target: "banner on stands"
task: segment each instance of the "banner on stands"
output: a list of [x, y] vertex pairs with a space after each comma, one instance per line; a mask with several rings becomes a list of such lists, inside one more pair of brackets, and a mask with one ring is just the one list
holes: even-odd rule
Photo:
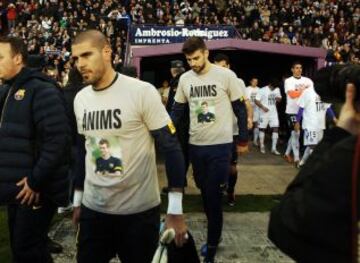
[[141, 25], [137, 26], [135, 25], [130, 27], [130, 40], [132, 45], [156, 45], [163, 44], [182, 43], [188, 38], [194, 36], [201, 37], [205, 40], [227, 39], [236, 37], [236, 29], [232, 26], [166, 26], [157, 26]]

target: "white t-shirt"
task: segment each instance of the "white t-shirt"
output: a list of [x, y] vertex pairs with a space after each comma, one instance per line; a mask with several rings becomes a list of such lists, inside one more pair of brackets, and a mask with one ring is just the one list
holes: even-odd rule
[[298, 90], [304, 90], [306, 87], [314, 89], [313, 81], [306, 77], [301, 76], [300, 78], [296, 78], [292, 76], [286, 79], [284, 85], [285, 91], [287, 98], [286, 113], [289, 114], [297, 114], [299, 107], [297, 102], [298, 98], [292, 99], [288, 94], [289, 91]]
[[[75, 96], [74, 109], [79, 133], [86, 137], [86, 174], [82, 204], [96, 211], [112, 214], [131, 214], [141, 212], [157, 206], [160, 202], [158, 186], [157, 171], [154, 144], [154, 140], [149, 131], [159, 129], [170, 123], [170, 119], [161, 101], [157, 90], [150, 84], [118, 73], [118, 78], [113, 85], [103, 91], [96, 91], [90, 86], [85, 87]], [[110, 153], [111, 158], [106, 160], [103, 156], [104, 151]]]
[[233, 142], [233, 112], [231, 102], [239, 99], [244, 95], [239, 87], [239, 81], [234, 72], [226, 68], [212, 64], [207, 73], [200, 75], [191, 70], [183, 74], [180, 78], [177, 90], [175, 97], [175, 101], [179, 103], [189, 103], [190, 113], [190, 136], [189, 143], [195, 145], [211, 145], [229, 143]]
[[249, 86], [246, 89], [246, 94], [250, 101], [252, 108], [253, 106], [254, 112], [257, 107], [257, 105], [255, 103], [256, 96], [259, 90], [259, 87], [255, 87]]
[[259, 90], [256, 96], [256, 100], [257, 100], [265, 107], [269, 109], [269, 111], [265, 113], [263, 110], [259, 109], [260, 115], [265, 114], [269, 115], [270, 116], [277, 116], [276, 98], [282, 98], [279, 87], [274, 89], [275, 90], [271, 90], [267, 85]]
[[302, 124], [302, 128], [313, 131], [324, 130], [326, 127], [326, 115], [327, 109], [332, 105], [327, 103], [322, 102], [320, 96], [316, 93], [314, 89], [308, 88], [302, 94], [298, 101], [298, 107], [304, 108], [303, 115]]

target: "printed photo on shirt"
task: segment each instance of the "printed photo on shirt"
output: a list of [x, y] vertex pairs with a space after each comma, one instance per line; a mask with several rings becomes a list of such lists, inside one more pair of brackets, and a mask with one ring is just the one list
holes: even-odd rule
[[213, 104], [209, 101], [197, 101], [197, 106], [195, 107], [196, 111], [195, 113], [197, 117], [197, 122], [200, 123], [211, 123], [215, 122], [216, 117], [215, 116], [215, 108]]
[[121, 177], [124, 173], [122, 158], [122, 153], [117, 138], [94, 138], [94, 137], [90, 139], [90, 146], [92, 150], [92, 162], [94, 166], [94, 170], [95, 174], [99, 176], [116, 177]]

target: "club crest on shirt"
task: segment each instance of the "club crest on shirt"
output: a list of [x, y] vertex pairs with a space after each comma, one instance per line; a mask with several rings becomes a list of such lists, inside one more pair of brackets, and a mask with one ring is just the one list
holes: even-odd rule
[[15, 94], [14, 96], [15, 100], [20, 101], [21, 99], [22, 101], [25, 95], [25, 89], [19, 89]]

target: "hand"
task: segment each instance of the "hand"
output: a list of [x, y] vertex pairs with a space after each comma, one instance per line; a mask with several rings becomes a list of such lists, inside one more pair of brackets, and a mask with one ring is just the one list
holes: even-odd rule
[[253, 127], [253, 122], [251, 118], [248, 118], [247, 121], [247, 126], [248, 130], [251, 130]]
[[22, 190], [20, 191], [16, 197], [17, 200], [21, 199], [21, 204], [23, 204], [27, 203], [27, 205], [38, 204], [40, 195], [36, 192], [31, 189], [28, 185], [27, 181], [27, 177], [25, 177], [15, 184], [20, 187], [23, 186]]
[[337, 126], [345, 130], [354, 135], [355, 135], [359, 134], [360, 130], [360, 113], [356, 111], [354, 104], [356, 95], [356, 89], [354, 85], [352, 84], [348, 84], [346, 88], [346, 91], [345, 102], [341, 109], [339, 118], [337, 124]]
[[249, 151], [249, 149], [248, 144], [237, 144], [236, 149], [237, 153], [240, 155], [244, 155], [248, 153]]
[[81, 208], [79, 205], [78, 207], [74, 207], [73, 210], [72, 220], [73, 224], [77, 227], [79, 222], [81, 210]]
[[187, 235], [187, 227], [185, 223], [184, 216], [182, 215], [177, 215], [167, 214], [166, 219], [166, 227], [167, 229], [172, 228], [174, 229], [176, 234], [175, 237], [175, 243], [177, 247], [181, 247], [187, 240], [186, 233]]
[[294, 130], [297, 132], [301, 131], [300, 130], [300, 125], [297, 121], [294, 125]]
[[262, 109], [264, 112], [268, 112], [269, 110], [267, 107], [263, 106]]

